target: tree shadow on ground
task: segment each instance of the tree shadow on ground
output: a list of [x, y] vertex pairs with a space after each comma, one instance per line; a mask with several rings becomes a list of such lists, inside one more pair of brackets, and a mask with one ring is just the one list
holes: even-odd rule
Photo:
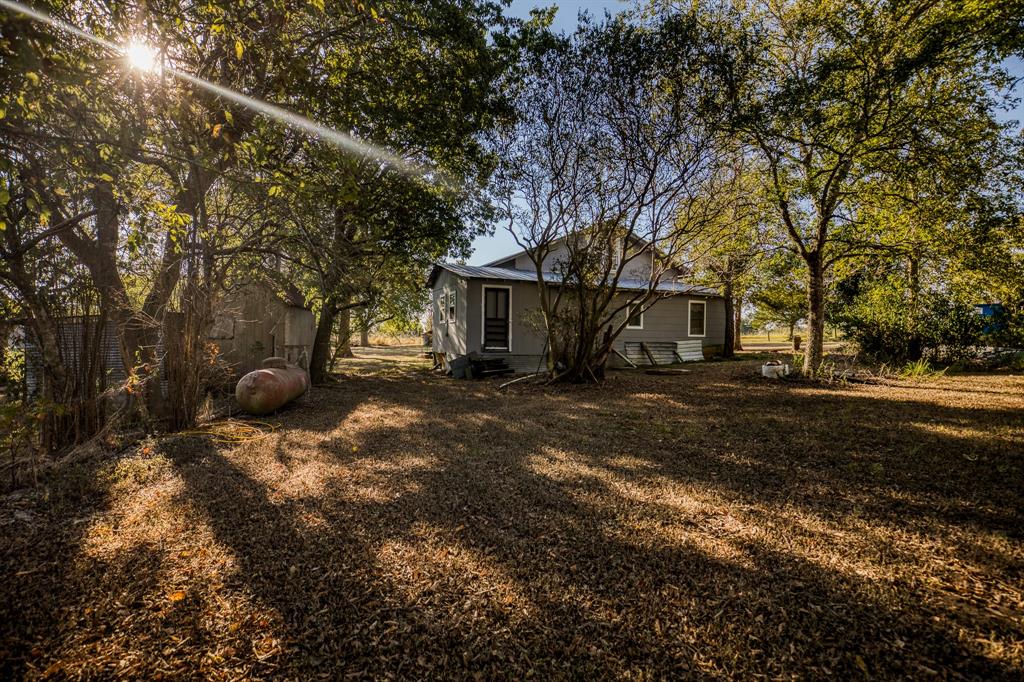
[[[867, 413], [854, 449], [877, 448], [886, 463], [925, 434], [937, 450], [962, 448], [961, 439], [913, 430], [906, 418], [895, 437], [888, 424], [894, 412], [920, 413], [942, 423], [1000, 423], [1008, 416], [999, 410], [945, 408], [904, 400], [887, 405], [853, 395], [789, 395], [751, 426], [765, 452], [738, 462], [699, 439], [689, 443], [657, 437], [654, 419], [629, 444], [609, 442], [607, 425], [651, 414], [622, 394], [561, 414], [575, 394], [540, 395], [548, 409], [531, 412], [515, 397], [492, 395], [490, 385], [439, 383], [417, 393], [353, 380], [337, 403], [342, 427], [315, 446], [340, 472], [328, 478], [328, 491], [282, 503], [269, 503], [270, 492], [213, 452], [209, 469], [177, 466], [188, 484], [187, 498], [203, 506], [218, 537], [242, 559], [245, 585], [281, 616], [281, 627], [300, 655], [321, 665], [384, 675], [404, 660], [414, 676], [443, 670], [495, 674], [511, 670], [592, 675], [610, 671], [696, 671], [853, 674], [919, 675], [931, 670], [1000, 677], [1014, 672], [957, 631], [965, 625], [1014, 637], [1013, 619], [949, 604], [921, 613], [931, 597], [921, 587], [890, 585], [880, 594], [872, 578], [824, 565], [814, 552], [786, 551], [781, 539], [731, 527], [736, 507], [787, 505], [814, 525], [855, 514], [874, 523], [899, 524], [908, 510], [929, 529], [936, 523], [1001, 532], [1018, 527], [1019, 505], [997, 513], [963, 507], [974, 492], [996, 493], [1011, 503], [1013, 491], [970, 467], [921, 452], [917, 465], [948, 477], [941, 484], [914, 469], [882, 483], [870, 468], [848, 467], [852, 445], [834, 437], [828, 452], [807, 452], [806, 444], [829, 442], [827, 429], [802, 432], [790, 420], [834, 407]], [[672, 428], [716, 430], [714, 403], [728, 396], [713, 384], [700, 385], [702, 402], [667, 390], [680, 407]], [[674, 506], [629, 492], [676, 485], [702, 489], [731, 501], [722, 512], [705, 499]], [[377, 401], [382, 419], [349, 423], [349, 415], [368, 401]], [[474, 598], [472, 568], [491, 577], [481, 585], [509, 602]], [[916, 508], [874, 496], [889, 487], [924, 500]], [[377, 639], [363, 629], [377, 622], [393, 623], [389, 636]], [[978, 451], [988, 458], [1007, 454], [1002, 445], [985, 444]], [[304, 530], [297, 519], [312, 515], [324, 522]], [[307, 582], [325, 574], [333, 576], [321, 591]], [[344, 570], [339, 576], [329, 570], [340, 555]], [[544, 459], [567, 464], [545, 472]], [[306, 636], [330, 631], [332, 642]], [[462, 559], [436, 560], [434, 552], [447, 553]], [[387, 415], [414, 415], [393, 425]], [[295, 597], [320, 594], [311, 605]]]
[[[111, 496], [111, 464], [96, 457], [57, 469], [53, 479], [43, 483], [38, 490], [25, 490], [4, 498], [0, 511], [6, 521], [15, 508], [24, 506], [15, 501], [24, 496], [36, 501], [28, 521], [16, 517], [0, 531], [0, 566], [6, 598], [0, 600], [0, 677], [8, 679], [26, 674], [32, 660], [45, 655], [44, 648], [52, 645], [53, 636], [69, 626], [69, 617], [77, 616], [73, 609], [63, 609], [56, 605], [76, 603], [84, 585], [91, 584], [96, 576], [84, 572], [76, 560], [82, 553], [88, 532], [94, 520], [110, 509]], [[126, 557], [125, 562], [132, 562], [138, 557]]]
[[[150, 622], [122, 655], [153, 662], [139, 673], [154, 673], [159, 661], [186, 672], [235, 670], [251, 676], [399, 676], [575, 677], [636, 676], [963, 676], [1010, 679], [1020, 676], [1021, 612], [1010, 597], [1021, 568], [1021, 456], [1014, 412], [982, 406], [950, 405], [895, 394], [744, 383], [731, 374], [700, 369], [684, 379], [624, 375], [603, 388], [496, 391], [494, 384], [445, 381], [419, 374], [402, 377], [355, 377], [317, 397], [308, 410], [290, 412], [276, 435], [229, 451], [192, 437], [166, 441], [162, 449], [181, 484], [173, 499], [232, 561], [211, 586], [203, 584], [179, 606], [179, 620]], [[216, 599], [245, 600], [242, 622], [211, 622], [201, 609], [223, 612]], [[170, 642], [192, 631], [201, 639], [165, 654]], [[218, 650], [217, 659], [202, 665], [204, 647]], [[970, 435], [987, 429], [1002, 435], [988, 440]]]

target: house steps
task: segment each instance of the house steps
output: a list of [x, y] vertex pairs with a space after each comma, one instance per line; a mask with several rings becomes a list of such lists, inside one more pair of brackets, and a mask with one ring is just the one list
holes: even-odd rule
[[515, 372], [504, 357], [484, 357], [474, 352], [468, 355], [455, 358], [448, 363], [448, 370], [454, 378], [479, 378], [508, 375]]

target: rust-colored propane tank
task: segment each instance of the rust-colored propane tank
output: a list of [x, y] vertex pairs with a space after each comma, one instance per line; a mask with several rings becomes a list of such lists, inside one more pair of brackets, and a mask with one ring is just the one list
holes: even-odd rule
[[235, 394], [238, 405], [247, 413], [258, 415], [267, 414], [276, 410], [305, 393], [309, 387], [309, 376], [305, 370], [278, 357], [271, 357], [263, 360], [263, 368], [251, 372], [242, 377], [237, 384]]

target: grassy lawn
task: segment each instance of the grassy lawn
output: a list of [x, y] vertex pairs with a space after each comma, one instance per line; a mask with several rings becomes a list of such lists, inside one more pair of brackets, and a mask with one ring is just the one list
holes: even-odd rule
[[[788, 351], [792, 349], [793, 341], [789, 339], [786, 331], [779, 331], [769, 336], [765, 334], [751, 335], [742, 335], [741, 341], [745, 351]], [[843, 342], [837, 337], [826, 333], [823, 344], [826, 351], [833, 351], [842, 346]], [[798, 330], [795, 335], [802, 338], [802, 349], [806, 349], [807, 337], [806, 332]]]
[[272, 419], [280, 427], [263, 437], [236, 444], [180, 435], [116, 457], [94, 457], [42, 492], [3, 498], [0, 504], [0, 674], [10, 676], [342, 677], [622, 677], [957, 677], [1020, 679], [1024, 672], [1024, 376], [953, 376], [922, 383], [834, 386], [768, 382], [755, 376], [756, 361], [701, 364], [676, 377], [615, 372], [605, 387], [497, 389], [497, 382], [456, 382], [428, 372], [415, 353], [385, 349], [343, 364], [344, 379]]

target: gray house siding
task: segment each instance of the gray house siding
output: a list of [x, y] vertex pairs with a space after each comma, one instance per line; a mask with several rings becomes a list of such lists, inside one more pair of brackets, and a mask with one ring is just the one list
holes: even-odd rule
[[[538, 334], [528, 321], [538, 308], [537, 284], [529, 282], [469, 279], [444, 271], [437, 277], [432, 290], [432, 351], [443, 354], [449, 360], [473, 352], [504, 358], [517, 372], [535, 371], [543, 356], [545, 344], [543, 335]], [[482, 345], [483, 317], [483, 287], [501, 287], [509, 290], [510, 323], [510, 349], [506, 351], [483, 350]], [[441, 322], [440, 297], [449, 295], [452, 291], [456, 292], [457, 320]]]
[[[560, 262], [564, 262], [567, 258], [567, 250], [563, 245], [553, 250], [545, 259], [543, 263], [543, 271], [556, 271]], [[518, 270], [523, 270], [533, 272], [535, 271], [535, 266], [533, 262], [526, 253], [522, 253], [516, 256], [514, 268]]]
[[[643, 313], [643, 329], [625, 329], [616, 339], [612, 346], [624, 355], [626, 342], [665, 343], [692, 340], [700, 340], [704, 348], [720, 347], [724, 344], [725, 326], [725, 307], [723, 298], [696, 296], [677, 295], [658, 300]], [[706, 303], [705, 333], [703, 337], [690, 335], [689, 326], [690, 301]], [[611, 360], [612, 367], [624, 364], [616, 355]]]
[[[473, 347], [467, 340], [468, 330], [472, 329], [467, 319], [467, 298], [468, 284], [467, 280], [447, 271], [442, 271], [432, 289], [432, 347], [434, 352], [442, 353], [449, 359], [467, 354]], [[440, 299], [443, 294], [447, 305], [448, 297], [454, 291], [456, 298], [456, 313], [454, 321], [446, 318], [443, 322], [440, 306]]]
[[[519, 372], [536, 371], [538, 364], [543, 364], [543, 355], [545, 351], [545, 339], [530, 322], [531, 318], [536, 320], [539, 313], [539, 301], [536, 283], [513, 281], [478, 280], [469, 280], [469, 289], [467, 297], [467, 309], [468, 330], [467, 343], [470, 350], [482, 353], [490, 357], [500, 357], [505, 359], [509, 366]], [[498, 287], [507, 288], [510, 293], [510, 348], [508, 352], [482, 349], [483, 314], [483, 291], [485, 287]]]
[[[509, 280], [464, 278], [443, 270], [434, 282], [432, 299], [433, 335], [433, 350], [451, 359], [472, 352], [480, 353], [490, 357], [502, 357], [518, 372], [536, 371], [539, 365], [543, 370], [545, 350], [545, 338], [539, 327], [539, 299], [537, 283]], [[705, 348], [723, 345], [725, 325], [724, 302], [722, 298], [693, 295], [676, 295], [656, 301], [644, 314], [643, 329], [625, 329], [615, 342], [614, 347], [624, 354], [626, 342], [669, 343], [699, 338]], [[510, 349], [506, 351], [483, 350], [482, 345], [483, 317], [483, 291], [485, 287], [500, 287], [510, 291]], [[706, 302], [706, 333], [704, 337], [689, 336], [689, 301]], [[455, 321], [440, 322], [439, 296], [456, 291], [457, 313]], [[612, 365], [625, 364], [613, 356]]]
[[[653, 253], [649, 247], [631, 257], [623, 267], [622, 278], [627, 279], [647, 280], [651, 278]], [[568, 249], [562, 244], [553, 250], [544, 260], [543, 269], [547, 272], [556, 271], [559, 263], [568, 260]], [[498, 267], [505, 267], [534, 272], [535, 266], [527, 254], [521, 253], [513, 259], [494, 264]], [[678, 276], [678, 271], [673, 268], [665, 271], [661, 276], [666, 280]]]

